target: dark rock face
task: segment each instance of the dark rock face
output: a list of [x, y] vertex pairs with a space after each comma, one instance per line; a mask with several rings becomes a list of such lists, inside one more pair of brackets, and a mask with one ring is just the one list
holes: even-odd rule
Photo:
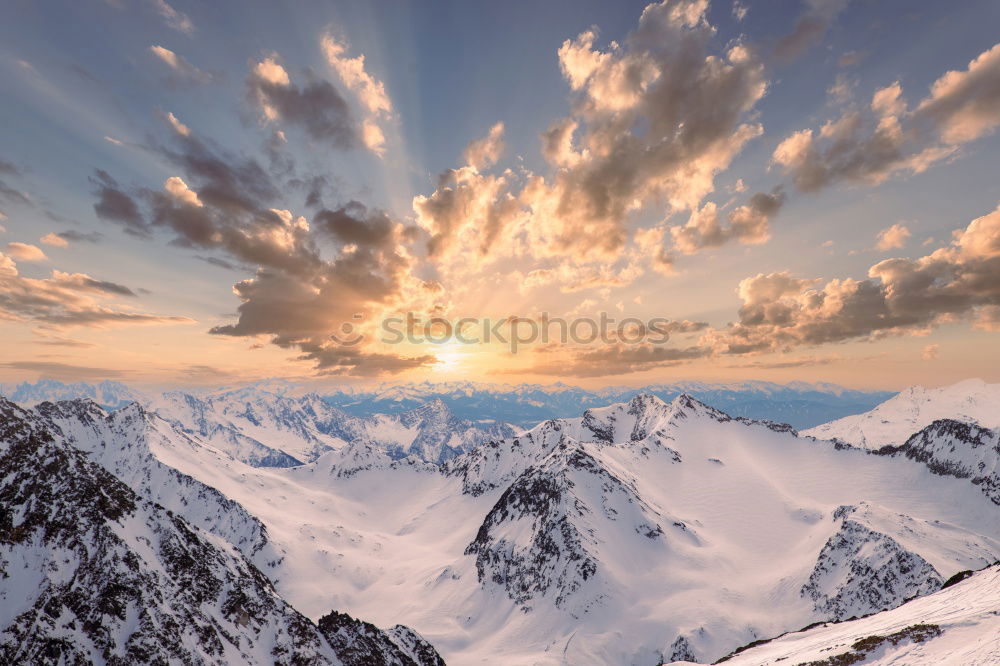
[[696, 661], [696, 656], [688, 640], [683, 636], [678, 636], [670, 648], [670, 662], [677, 661]]
[[643, 501], [632, 484], [609, 471], [589, 451], [587, 446], [565, 438], [540, 462], [524, 471], [502, 494], [484, 520], [475, 538], [466, 549], [466, 555], [475, 555], [479, 581], [485, 585], [497, 585], [526, 611], [537, 598], [548, 596], [554, 605], [575, 614], [585, 612], [606, 593], [606, 581], [596, 581], [602, 565], [597, 554], [603, 531], [612, 523], [616, 523], [662, 546], [666, 539], [663, 525], [689, 539], [694, 537], [683, 523], [669, 520]]
[[941, 588], [943, 581], [939, 573], [919, 555], [907, 550], [891, 537], [876, 531], [853, 517], [856, 507], [846, 506], [838, 508], [834, 518], [842, 521], [839, 531], [828, 539], [820, 553], [815, 567], [801, 593], [813, 600], [815, 611], [830, 619], [842, 620], [896, 607], [910, 598], [931, 593]]
[[[505, 491], [484, 521], [475, 539], [466, 549], [466, 555], [475, 555], [480, 582], [488, 579], [504, 588], [515, 603], [526, 604], [537, 595], [544, 595], [553, 587], [558, 588], [557, 606], [597, 572], [597, 564], [584, 547], [583, 536], [568, 514], [582, 509], [570, 494], [567, 480], [551, 470], [531, 468]], [[505, 524], [521, 520], [532, 521], [531, 537], [527, 544], [510, 543], [500, 534]]]
[[446, 666], [444, 662], [433, 646], [412, 630], [400, 624], [387, 631], [383, 631], [371, 624], [355, 619], [348, 615], [334, 611], [318, 620], [318, 628], [345, 666]]
[[943, 418], [914, 434], [902, 446], [887, 446], [872, 452], [877, 455], [902, 456], [924, 464], [934, 474], [965, 479], [980, 487], [981, 492], [996, 504], [1000, 505], [1000, 432], [981, 427], [977, 425]]
[[42, 403], [26, 414], [26, 418], [34, 418], [40, 427], [54, 434], [57, 439], [81, 451], [137, 493], [180, 515], [190, 523], [219, 536], [238, 548], [260, 566], [280, 558], [271, 548], [265, 526], [240, 505], [217, 490], [159, 461], [150, 450], [150, 439], [157, 436], [157, 427], [174, 428], [135, 403], [109, 414], [90, 400], [79, 399], [54, 403]]
[[30, 577], [38, 585], [19, 598], [7, 598], [4, 605], [14, 612], [0, 633], [0, 653], [5, 663], [80, 663], [106, 661], [112, 663], [164, 663], [169, 660], [190, 663], [224, 663], [236, 658], [252, 662], [267, 654], [304, 664], [325, 663], [329, 651], [310, 622], [279, 599], [265, 576], [232, 547], [215, 542], [179, 517], [144, 499], [78, 451], [59, 444], [43, 430], [16, 439], [6, 438], [0, 458], [0, 559], [8, 579]]
[[[233, 664], [337, 664], [343, 660], [318, 627], [279, 597], [267, 577], [235, 546], [190, 524], [179, 515], [142, 496], [81, 451], [65, 443], [47, 420], [0, 399], [0, 663], [21, 664]], [[399, 626], [387, 633], [365, 624], [364, 636], [379, 640], [371, 653], [373, 660], [350, 663], [432, 664], [433, 649], [412, 631]], [[359, 624], [349, 619], [341, 635], [351, 640]], [[402, 662], [397, 654], [418, 655]]]

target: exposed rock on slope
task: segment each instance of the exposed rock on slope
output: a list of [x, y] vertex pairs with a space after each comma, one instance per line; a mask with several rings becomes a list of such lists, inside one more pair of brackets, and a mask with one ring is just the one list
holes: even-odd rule
[[[173, 512], [141, 496], [79, 450], [58, 440], [61, 433], [50, 431], [42, 420], [0, 399], [0, 661], [7, 663], [108, 663], [273, 664], [440, 664], [435, 651], [405, 629], [394, 628], [392, 635], [366, 626], [364, 634], [378, 641], [361, 660], [329, 643], [317, 626], [278, 597], [267, 577], [230, 543], [198, 529]], [[358, 632], [348, 623], [343, 635], [350, 639]]]

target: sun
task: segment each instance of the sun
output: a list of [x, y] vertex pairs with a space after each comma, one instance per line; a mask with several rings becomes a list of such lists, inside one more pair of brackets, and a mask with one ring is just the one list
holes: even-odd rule
[[464, 364], [467, 353], [462, 344], [456, 340], [452, 340], [442, 345], [434, 352], [437, 362], [436, 366], [439, 371], [446, 372], [451, 372], [460, 369]]

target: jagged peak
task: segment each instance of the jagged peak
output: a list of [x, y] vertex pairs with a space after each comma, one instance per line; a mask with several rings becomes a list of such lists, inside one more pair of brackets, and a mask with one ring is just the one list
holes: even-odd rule
[[428, 416], [436, 415], [451, 416], [452, 412], [449, 406], [440, 397], [436, 397], [421, 405], [408, 411], [408, 413], [415, 415]]
[[930, 435], [949, 435], [971, 440], [978, 440], [995, 435], [998, 431], [979, 425], [978, 423], [955, 419], [946, 418], [936, 420], [910, 437], [906, 443], [924, 438]]
[[69, 415], [88, 413], [103, 418], [107, 416], [109, 412], [90, 397], [80, 397], [67, 400], [49, 401], [45, 401], [38, 404], [33, 408], [36, 412], [46, 415], [57, 414], [62, 415], [71, 414]]
[[673, 399], [669, 405], [674, 413], [690, 413], [710, 416], [716, 420], [723, 421], [731, 420], [730, 416], [724, 412], [713, 407], [701, 401], [687, 393], [682, 393]]

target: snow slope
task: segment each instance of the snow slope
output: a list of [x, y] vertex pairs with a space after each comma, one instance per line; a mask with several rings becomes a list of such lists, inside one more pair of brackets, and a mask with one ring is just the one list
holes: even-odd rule
[[277, 595], [271, 582], [233, 545], [190, 524], [181, 517], [140, 495], [68, 443], [43, 419], [0, 398], [0, 588], [0, 662], [32, 664], [99, 663], [271, 664], [437, 666], [442, 662], [431, 646], [413, 631], [399, 625], [386, 632], [337, 612], [328, 614], [314, 624]]
[[151, 402], [151, 407], [160, 415], [236, 458], [257, 467], [288, 467], [315, 460], [325, 452], [341, 448], [351, 441], [363, 440], [381, 448], [394, 458], [413, 456], [429, 462], [441, 463], [488, 440], [513, 435], [516, 429], [504, 423], [477, 424], [457, 417], [439, 400], [396, 414], [377, 414], [366, 417], [352, 416], [329, 404], [315, 394], [296, 396], [273, 393], [251, 387], [202, 395], [169, 391]]
[[[321, 628], [347, 633], [347, 644], [378, 646], [386, 636], [368, 633], [364, 625], [330, 615], [331, 607], [371, 620], [377, 627], [403, 624], [417, 629], [452, 664], [655, 664], [680, 658], [711, 662], [750, 642], [818, 623], [894, 609], [915, 596], [934, 594], [955, 572], [985, 567], [1000, 558], [1000, 513], [990, 492], [997, 456], [996, 432], [956, 422], [936, 422], [902, 446], [871, 450], [798, 435], [787, 425], [732, 417], [683, 394], [669, 402], [642, 393], [624, 402], [586, 410], [580, 418], [552, 419], [526, 431], [474, 445], [440, 465], [442, 446], [403, 456], [386, 441], [418, 441], [421, 422], [435, 445], [454, 441], [445, 410], [433, 404], [413, 419], [364, 420], [365, 436], [345, 439], [304, 465], [262, 468], [240, 460], [228, 444], [136, 407], [108, 414], [89, 402], [43, 405], [28, 413], [144, 496], [173, 501], [179, 519], [200, 520], [219, 542], [242, 537], [255, 521], [263, 526], [268, 556], [262, 565], [277, 594]], [[243, 395], [215, 413], [270, 430], [278, 401]], [[203, 488], [214, 488], [220, 496], [202, 507]], [[397, 635], [394, 644], [420, 645]]]
[[1000, 514], [991, 500], [966, 479], [934, 473], [924, 462], [901, 455], [880, 455], [798, 436], [786, 426], [731, 418], [684, 395], [668, 404], [646, 394], [628, 402], [589, 410], [580, 418], [549, 421], [519, 435], [477, 447], [440, 467], [413, 457], [393, 459], [383, 448], [360, 440], [294, 468], [253, 468], [209, 446], [177, 446], [166, 440], [150, 443], [157, 460], [216, 488], [264, 523], [270, 540], [284, 556], [272, 571], [279, 593], [309, 617], [317, 618], [335, 606], [384, 626], [402, 622], [424, 634], [451, 664], [615, 663], [649, 665], [685, 655], [710, 662], [749, 642], [822, 621], [894, 608], [914, 595], [931, 593], [956, 571], [982, 567], [1000, 558]]
[[837, 439], [858, 446], [873, 448], [889, 445], [901, 445], [913, 434], [927, 427], [937, 420], [944, 419], [974, 423], [987, 428], [1000, 428], [1000, 384], [988, 384], [978, 379], [971, 379], [946, 387], [929, 389], [918, 386], [909, 388], [865, 413], [846, 417], [806, 430], [802, 434], [824, 439]]
[[960, 665], [965, 666], [990, 666], [1000, 661], [1000, 565], [990, 567], [938, 592], [909, 602], [897, 608], [860, 619], [838, 624], [828, 624], [805, 631], [791, 633], [739, 653], [724, 662], [729, 666], [763, 666], [771, 664], [808, 664], [812, 666], [832, 666], [855, 663], [918, 666]]

